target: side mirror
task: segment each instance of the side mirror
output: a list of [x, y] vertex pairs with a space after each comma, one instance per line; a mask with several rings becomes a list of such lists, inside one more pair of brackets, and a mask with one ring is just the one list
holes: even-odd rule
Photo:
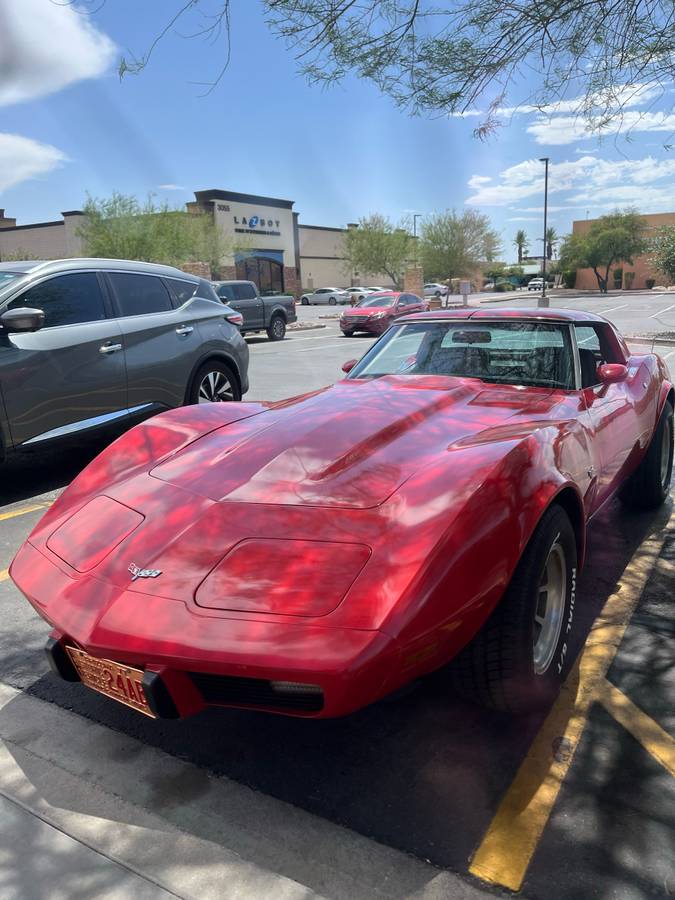
[[6, 332], [33, 332], [42, 328], [45, 320], [45, 316], [43, 311], [35, 308], [15, 308], [7, 311], [0, 316], [0, 324]]
[[354, 368], [358, 361], [357, 359], [351, 359], [343, 364], [341, 368], [343, 372], [347, 374]]
[[599, 366], [597, 370], [597, 376], [599, 381], [603, 384], [611, 384], [620, 382], [626, 379], [628, 372], [626, 365], [615, 363], [606, 363]]

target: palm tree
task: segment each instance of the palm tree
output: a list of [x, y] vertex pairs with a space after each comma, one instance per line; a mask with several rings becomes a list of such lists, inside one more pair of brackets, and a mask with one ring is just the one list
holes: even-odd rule
[[528, 247], [528, 241], [526, 233], [523, 229], [519, 229], [516, 234], [514, 241], [514, 243], [518, 250], [518, 264], [522, 263], [524, 255], [526, 254]]
[[550, 260], [553, 258], [555, 245], [556, 245], [559, 239], [554, 227], [549, 227], [546, 231], [546, 251], [547, 259]]

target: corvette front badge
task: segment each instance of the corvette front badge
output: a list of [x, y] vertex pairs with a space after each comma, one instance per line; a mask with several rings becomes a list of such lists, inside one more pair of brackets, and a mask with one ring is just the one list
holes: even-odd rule
[[132, 563], [127, 567], [132, 576], [132, 582], [140, 578], [155, 578], [162, 574], [162, 571], [157, 569], [142, 569]]

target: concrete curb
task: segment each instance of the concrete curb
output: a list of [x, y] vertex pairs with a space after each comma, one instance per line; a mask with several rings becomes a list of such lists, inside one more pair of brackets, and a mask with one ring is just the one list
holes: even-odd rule
[[624, 339], [627, 341], [637, 343], [651, 343], [659, 345], [671, 346], [675, 346], [675, 338], [655, 338], [648, 334], [645, 334], [640, 336], [628, 336], [624, 335]]
[[293, 323], [287, 326], [287, 331], [300, 331], [320, 329], [326, 328], [327, 326], [323, 324], [319, 323]]

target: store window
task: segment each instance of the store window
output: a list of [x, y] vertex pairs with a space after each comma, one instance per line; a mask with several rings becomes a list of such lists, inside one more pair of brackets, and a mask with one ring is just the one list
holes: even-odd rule
[[263, 256], [259, 257], [248, 257], [237, 260], [236, 265], [236, 279], [252, 281], [257, 285], [261, 295], [279, 294], [284, 292], [283, 264], [276, 260]]

